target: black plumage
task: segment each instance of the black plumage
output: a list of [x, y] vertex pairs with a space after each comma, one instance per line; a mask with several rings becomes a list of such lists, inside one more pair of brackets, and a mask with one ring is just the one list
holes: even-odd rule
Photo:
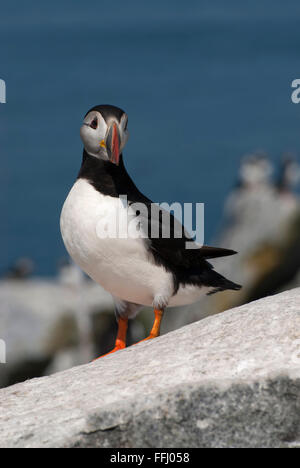
[[[153, 202], [139, 191], [127, 172], [121, 154], [118, 166], [110, 162], [90, 156], [84, 149], [82, 165], [78, 177], [88, 180], [93, 187], [102, 194], [114, 197], [126, 195], [129, 205], [136, 203], [142, 203], [148, 208], [146, 217], [139, 216], [142, 229], [148, 233], [148, 238], [145, 242], [145, 246], [156, 263], [172, 273], [174, 281], [174, 294], [176, 293], [180, 285], [192, 284], [212, 288], [210, 294], [216, 292], [228, 289], [239, 290], [241, 286], [225, 278], [214, 270], [211, 264], [207, 262], [207, 259], [233, 255], [235, 251], [227, 249], [205, 246], [193, 249], [186, 249], [186, 241], [193, 242], [182, 226], [171, 213], [167, 213], [170, 219], [170, 235], [167, 239], [163, 237], [163, 228], [162, 219], [166, 212], [157, 206], [152, 210]], [[151, 223], [159, 223], [159, 236], [155, 237], [151, 235]], [[99, 110], [104, 117], [102, 106], [96, 106], [94, 110]], [[116, 117], [121, 118], [123, 114], [119, 113]], [[177, 238], [178, 232], [181, 232], [182, 236]]]

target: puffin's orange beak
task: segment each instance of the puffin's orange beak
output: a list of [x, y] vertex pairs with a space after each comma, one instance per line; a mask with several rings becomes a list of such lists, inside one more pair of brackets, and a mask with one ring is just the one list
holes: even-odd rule
[[108, 133], [105, 144], [106, 144], [107, 151], [111, 162], [117, 165], [119, 164], [120, 148], [120, 133], [118, 127], [116, 123], [113, 123], [110, 127]]

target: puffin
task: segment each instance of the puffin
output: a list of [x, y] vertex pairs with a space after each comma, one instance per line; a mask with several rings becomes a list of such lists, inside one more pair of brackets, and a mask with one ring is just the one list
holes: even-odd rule
[[280, 168], [279, 176], [276, 185], [277, 191], [278, 189], [279, 194], [284, 195], [288, 195], [293, 196], [293, 189], [296, 187], [300, 180], [300, 167], [298, 162], [295, 156], [291, 153], [287, 153], [283, 155]]
[[142, 341], [148, 340], [158, 337], [164, 312], [168, 307], [182, 306], [196, 302], [203, 296], [226, 290], [239, 290], [242, 286], [227, 279], [217, 272], [207, 260], [215, 258], [229, 256], [238, 253], [233, 250], [196, 244], [173, 214], [161, 208], [142, 193], [136, 186], [125, 167], [122, 153], [128, 139], [128, 115], [121, 109], [112, 105], [96, 105], [85, 114], [80, 131], [80, 135], [84, 146], [82, 162], [78, 176], [63, 205], [60, 220], [61, 235], [67, 251], [75, 263], [91, 278], [111, 294], [114, 301], [118, 330], [114, 348], [102, 357], [125, 348], [128, 320], [135, 318], [142, 307], [151, 306], [154, 311], [154, 322], [149, 336]]

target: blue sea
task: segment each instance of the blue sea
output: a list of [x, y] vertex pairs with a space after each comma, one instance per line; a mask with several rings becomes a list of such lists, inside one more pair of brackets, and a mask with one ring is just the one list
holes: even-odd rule
[[1, 3], [0, 32], [0, 78], [5, 80], [7, 87], [7, 104], [0, 104], [0, 137], [1, 235], [0, 272], [8, 268], [18, 257], [27, 256], [34, 258], [37, 274], [51, 275], [55, 273], [58, 259], [66, 255], [60, 236], [59, 221], [61, 206], [79, 170], [82, 152], [79, 130], [84, 113], [95, 104], [110, 103], [124, 108], [129, 116], [130, 138], [124, 156], [128, 170], [140, 189], [155, 201], [204, 202], [206, 243], [211, 239], [219, 225], [225, 198], [235, 183], [240, 159], [243, 154], [258, 148], [268, 151], [274, 163], [278, 163], [283, 150], [300, 150], [300, 106], [291, 102], [291, 81], [300, 77], [300, 3], [296, 1], [263, 0], [254, 2], [242, 2], [237, 0], [141, 1], [85, 2], [74, 0], [42, 2], [36, 0], [12, 1]]

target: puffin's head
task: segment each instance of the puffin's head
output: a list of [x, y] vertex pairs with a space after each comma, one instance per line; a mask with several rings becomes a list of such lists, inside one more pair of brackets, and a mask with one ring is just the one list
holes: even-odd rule
[[99, 159], [107, 160], [115, 164], [119, 165], [119, 157], [128, 139], [129, 133], [128, 135], [127, 126], [128, 118], [125, 112], [119, 108], [111, 105], [98, 105], [89, 110], [85, 116], [80, 132], [81, 138], [87, 153]]

